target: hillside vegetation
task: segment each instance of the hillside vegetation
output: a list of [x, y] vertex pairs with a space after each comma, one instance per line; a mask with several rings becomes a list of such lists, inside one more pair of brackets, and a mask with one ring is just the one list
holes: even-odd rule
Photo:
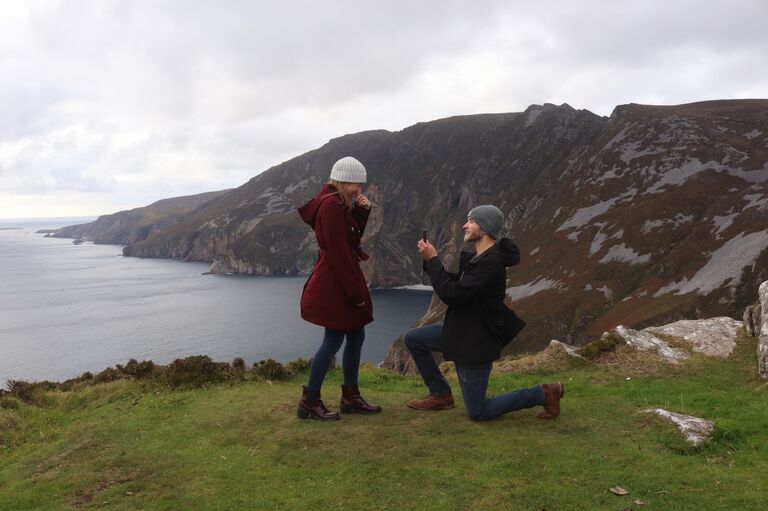
[[[404, 401], [425, 392], [419, 379], [372, 367], [363, 368], [360, 385], [369, 400], [383, 405], [384, 413], [376, 416], [346, 416], [336, 423], [297, 420], [294, 410], [306, 375], [300, 373], [303, 364], [294, 365], [295, 376], [282, 382], [252, 375], [197, 387], [177, 386], [166, 374], [160, 379], [120, 379], [106, 383], [75, 382], [68, 391], [52, 390], [26, 395], [26, 402], [6, 394], [0, 404], [0, 510], [112, 509], [116, 510], [369, 509], [405, 510], [722, 509], [764, 509], [768, 496], [768, 385], [754, 377], [755, 339], [741, 335], [735, 352], [727, 361], [695, 355], [690, 363], [675, 369], [620, 346], [597, 350], [594, 361], [544, 360], [542, 353], [505, 362], [491, 379], [491, 394], [546, 381], [563, 380], [566, 390], [561, 418], [551, 423], [535, 419], [536, 409], [516, 412], [489, 423], [473, 423], [464, 416], [463, 406], [436, 414], [406, 409]], [[641, 412], [652, 406], [715, 420], [714, 438], [699, 448], [690, 447], [675, 428]], [[324, 388], [326, 403], [337, 407], [341, 371], [333, 370]], [[617, 485], [630, 493], [619, 497], [608, 490]]]

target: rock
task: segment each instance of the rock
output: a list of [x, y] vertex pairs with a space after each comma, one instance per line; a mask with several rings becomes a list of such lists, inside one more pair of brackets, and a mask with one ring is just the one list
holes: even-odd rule
[[761, 324], [761, 304], [757, 304], [746, 307], [743, 318], [743, 323], [748, 336], [757, 336], [760, 334]]
[[404, 375], [415, 375], [419, 373], [414, 362], [403, 342], [402, 335], [390, 346], [388, 353], [381, 365], [385, 368], [398, 372]]
[[578, 353], [579, 350], [580, 349], [572, 345], [567, 344], [557, 340], [550, 340], [549, 347], [553, 349], [559, 350], [563, 352], [572, 357], [577, 358], [584, 360], [584, 357]]
[[653, 413], [665, 420], [676, 425], [681, 432], [685, 435], [685, 440], [695, 446], [699, 446], [711, 437], [714, 430], [714, 422], [704, 419], [692, 416], [675, 413], [659, 408], [644, 410], [648, 413]]
[[667, 342], [647, 331], [638, 331], [621, 325], [616, 328], [616, 333], [624, 339], [627, 344], [641, 351], [656, 351], [661, 358], [670, 363], [678, 363], [689, 358], [688, 354], [681, 350], [676, 348], [670, 347]]
[[658, 327], [650, 327], [643, 330], [647, 332], [665, 334], [681, 338], [691, 343], [693, 351], [720, 358], [727, 358], [733, 350], [736, 344], [735, 340], [742, 323], [730, 317], [718, 317], [701, 320], [684, 320]]
[[[768, 379], [768, 312], [761, 315], [760, 327], [757, 348], [758, 372], [759, 376], [764, 379]], [[759, 288], [759, 293], [761, 308], [762, 311], [768, 311], [768, 281], [764, 281]]]

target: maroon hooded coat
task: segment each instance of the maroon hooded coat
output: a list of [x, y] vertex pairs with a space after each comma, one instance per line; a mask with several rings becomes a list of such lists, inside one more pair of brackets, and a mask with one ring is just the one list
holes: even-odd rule
[[357, 207], [351, 212], [347, 210], [336, 188], [327, 183], [319, 194], [298, 210], [304, 222], [314, 229], [319, 250], [319, 256], [304, 287], [301, 299], [301, 317], [307, 321], [334, 330], [356, 330], [373, 321], [370, 295], [359, 262], [369, 258], [359, 247], [369, 214], [369, 209]]

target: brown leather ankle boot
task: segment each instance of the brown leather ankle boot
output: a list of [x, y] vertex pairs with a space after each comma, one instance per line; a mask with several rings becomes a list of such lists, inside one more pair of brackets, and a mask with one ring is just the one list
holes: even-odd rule
[[342, 395], [340, 403], [340, 408], [342, 413], [356, 412], [366, 414], [373, 414], [380, 413], [382, 410], [381, 406], [368, 404], [361, 396], [357, 385], [345, 386], [347, 385], [342, 385]]
[[564, 388], [561, 382], [553, 383], [543, 384], [544, 394], [544, 411], [537, 414], [538, 418], [546, 420], [553, 420], [559, 416], [560, 412], [560, 400], [564, 395]]
[[336, 412], [330, 411], [324, 404], [320, 397], [320, 393], [311, 392], [303, 385], [303, 393], [297, 409], [297, 416], [302, 419], [311, 419], [324, 421], [339, 420], [341, 416]]
[[415, 409], [433, 411], [444, 410], [454, 408], [455, 403], [450, 390], [442, 394], [429, 394], [425, 399], [419, 400], [411, 400], [407, 401], [406, 405]]

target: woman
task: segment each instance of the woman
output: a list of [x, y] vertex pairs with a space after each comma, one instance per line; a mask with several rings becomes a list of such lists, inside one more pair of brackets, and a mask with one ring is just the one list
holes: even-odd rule
[[364, 326], [373, 321], [371, 299], [359, 262], [368, 258], [359, 245], [370, 213], [370, 202], [362, 192], [362, 184], [366, 182], [366, 170], [359, 161], [349, 156], [337, 161], [331, 169], [330, 182], [325, 185], [319, 194], [298, 210], [302, 218], [314, 230], [319, 248], [319, 256], [305, 285], [301, 300], [301, 316], [307, 321], [325, 327], [324, 340], [313, 358], [308, 382], [298, 406], [298, 418], [321, 420], [338, 420], [340, 416], [326, 407], [320, 397], [321, 386], [332, 361], [346, 337], [346, 343], [343, 355], [343, 367], [344, 383], [342, 387], [341, 412], [381, 413], [381, 406], [368, 404], [361, 396], [358, 387], [358, 374], [361, 350], [365, 335]]

